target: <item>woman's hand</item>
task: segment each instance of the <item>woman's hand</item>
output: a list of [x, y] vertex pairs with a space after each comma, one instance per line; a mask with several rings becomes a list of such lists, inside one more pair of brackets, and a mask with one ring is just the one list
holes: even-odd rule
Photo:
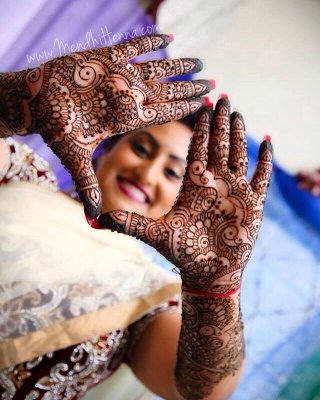
[[144, 53], [164, 48], [170, 43], [171, 36], [161, 34], [141, 37], [110, 47], [73, 53], [50, 61], [37, 68], [10, 74], [0, 74], [0, 137], [16, 133], [38, 132], [49, 146], [60, 159], [75, 181], [77, 189], [84, 203], [85, 209], [91, 218], [100, 212], [101, 194], [91, 163], [91, 156], [97, 144], [104, 138], [148, 125], [164, 123], [181, 118], [199, 109], [205, 101], [199, 97], [212, 89], [212, 82], [204, 80], [188, 82], [157, 83], [156, 79], [201, 71], [202, 65], [199, 59], [179, 59], [151, 61], [142, 63], [129, 63], [129, 59]]
[[230, 115], [230, 102], [226, 99], [219, 99], [213, 115], [212, 109], [206, 108], [200, 113], [190, 145], [187, 169], [179, 195], [171, 211], [164, 216], [156, 220], [123, 211], [114, 211], [101, 215], [98, 220], [100, 225], [134, 236], [154, 247], [179, 269], [183, 284], [197, 291], [219, 294], [237, 290], [239, 288], [242, 272], [251, 254], [261, 222], [264, 203], [272, 169], [272, 144], [268, 141], [263, 141], [260, 147], [256, 170], [250, 182], [245, 178], [248, 164], [244, 121], [240, 113], [235, 112]]

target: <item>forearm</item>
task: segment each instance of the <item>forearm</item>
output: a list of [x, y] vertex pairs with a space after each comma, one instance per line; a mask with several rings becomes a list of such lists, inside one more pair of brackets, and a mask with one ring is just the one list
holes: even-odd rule
[[239, 379], [244, 355], [243, 333], [239, 301], [239, 295], [235, 294], [228, 297], [207, 297], [183, 291], [182, 298], [182, 325], [179, 342], [177, 363], [175, 373], [177, 387], [183, 398], [189, 400], [212, 399], [216, 400], [225, 399], [233, 392]]

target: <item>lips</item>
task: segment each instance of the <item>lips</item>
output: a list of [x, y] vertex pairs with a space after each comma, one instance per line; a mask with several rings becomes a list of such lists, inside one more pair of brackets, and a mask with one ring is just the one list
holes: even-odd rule
[[149, 196], [148, 195], [144, 189], [137, 183], [127, 178], [118, 175], [117, 180], [118, 186], [121, 192], [127, 197], [131, 200], [136, 202], [140, 204], [145, 204], [150, 202]]

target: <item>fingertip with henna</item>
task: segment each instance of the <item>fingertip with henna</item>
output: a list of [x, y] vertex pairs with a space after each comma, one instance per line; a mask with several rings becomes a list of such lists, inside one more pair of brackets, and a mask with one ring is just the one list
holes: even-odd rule
[[271, 140], [271, 136], [269, 135], [264, 135], [264, 138], [260, 145], [259, 150], [259, 157], [262, 157], [266, 149], [267, 150], [271, 152], [272, 159], [273, 157], [273, 146]]
[[184, 62], [188, 64], [189, 64], [189, 69], [188, 73], [193, 74], [200, 72], [203, 68], [203, 65], [202, 61], [198, 58], [184, 58]]
[[217, 110], [218, 109], [221, 107], [226, 108], [228, 111], [228, 117], [230, 116], [231, 112], [231, 106], [230, 101], [227, 94], [223, 93], [222, 93], [220, 94], [219, 94], [215, 109]]
[[[163, 43], [157, 46], [157, 50], [159, 49], [163, 49], [167, 47], [174, 39], [172, 34], [157, 34], [156, 36], [161, 38]], [[151, 41], [153, 36], [153, 35], [148, 35], [151, 37]]]
[[108, 229], [103, 227], [99, 224], [98, 217], [99, 216], [94, 217], [90, 217], [85, 210], [85, 216], [88, 223], [92, 228], [97, 229]]
[[202, 64], [202, 68], [205, 69], [207, 68], [207, 63], [205, 59], [201, 58], [199, 60], [201, 63]]
[[79, 197], [82, 202], [83, 203], [86, 214], [92, 218], [97, 217], [100, 213], [101, 206], [99, 205], [99, 201], [95, 207], [88, 198], [84, 193], [85, 192], [78, 191]]

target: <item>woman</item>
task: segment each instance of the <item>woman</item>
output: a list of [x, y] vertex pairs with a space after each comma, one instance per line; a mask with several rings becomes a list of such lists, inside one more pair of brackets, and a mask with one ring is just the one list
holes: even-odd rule
[[[91, 374], [68, 374], [69, 379], [57, 382], [57, 366], [64, 364], [64, 371], [79, 370], [79, 347], [73, 346], [50, 353], [33, 363], [22, 363], [3, 372], [2, 381], [8, 396], [11, 388], [12, 398], [41, 398], [45, 393], [56, 392], [56, 398], [74, 398], [110, 374], [122, 361], [126, 361], [138, 377], [154, 392], [166, 398], [214, 399], [225, 398], [233, 390], [239, 377], [243, 354], [242, 329], [239, 308], [239, 287], [242, 272], [252, 248], [261, 218], [262, 205], [271, 171], [271, 149], [268, 141], [262, 143], [257, 170], [250, 184], [244, 179], [247, 165], [243, 119], [239, 113], [230, 114], [229, 100], [220, 99], [211, 125], [212, 111], [208, 108], [200, 114], [190, 150], [187, 171], [183, 179], [184, 163], [190, 138], [190, 129], [178, 122], [165, 125], [166, 131], [159, 127], [145, 128], [121, 138], [98, 159], [96, 173], [103, 195], [103, 211], [122, 209], [143, 214], [144, 217], [125, 212], [112, 212], [99, 218], [98, 222], [139, 237], [162, 252], [180, 271], [183, 284], [182, 300], [183, 314], [166, 312], [177, 306], [177, 302], [162, 303], [121, 331], [117, 330], [85, 344], [81, 349], [103, 346], [110, 354]], [[179, 191], [182, 180], [183, 184], [175, 205], [171, 207]], [[72, 361], [72, 365], [64, 363], [67, 359]]]

